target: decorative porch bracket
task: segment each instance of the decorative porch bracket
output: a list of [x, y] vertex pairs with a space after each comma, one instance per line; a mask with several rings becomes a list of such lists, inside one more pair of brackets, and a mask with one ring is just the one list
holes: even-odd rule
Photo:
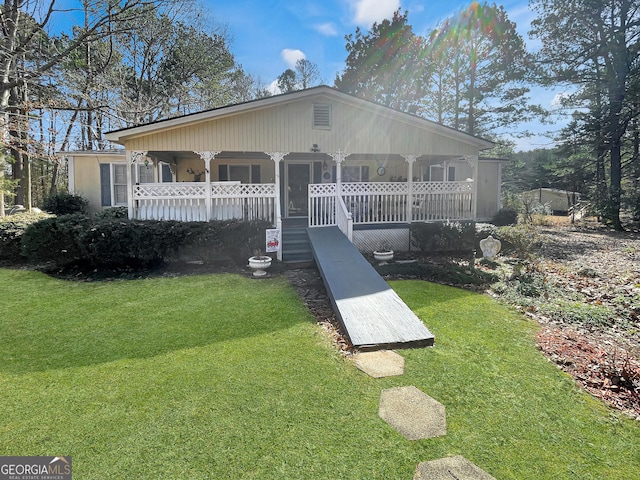
[[[282, 233], [282, 216], [280, 204], [281, 204], [280, 191], [281, 191], [280, 186], [281, 182], [280, 175], [280, 163], [289, 152], [265, 152], [271, 159], [274, 163], [275, 175], [274, 174], [275, 192], [276, 197], [275, 200], [275, 212], [276, 228]], [[277, 252], [277, 257], [278, 261], [282, 261], [282, 247], [281, 245]]]
[[135, 211], [134, 190], [135, 184], [139, 183], [138, 177], [139, 173], [137, 167], [135, 170], [135, 179], [134, 176], [134, 171], [133, 167], [147, 155], [148, 151], [132, 151], [126, 150], [126, 156], [127, 166], [126, 170], [128, 191], [127, 197], [128, 209], [128, 216], [130, 220], [136, 218]]
[[349, 154], [346, 153], [339, 150], [335, 153], [327, 153], [333, 160], [336, 164], [336, 193], [339, 198], [341, 195], [341, 185], [342, 181], [341, 174], [341, 167], [342, 163], [346, 160], [346, 158]]
[[421, 155], [415, 154], [403, 154], [402, 156], [408, 164], [407, 173], [407, 180], [408, 196], [406, 204], [406, 217], [409, 223], [411, 223], [413, 219], [413, 166], [417, 159]]
[[464, 157], [465, 160], [472, 169], [473, 188], [472, 197], [472, 212], [473, 220], [475, 221], [477, 217], [477, 205], [478, 183], [478, 155], [470, 155]]
[[206, 188], [205, 195], [205, 206], [207, 214], [207, 220], [210, 220], [212, 217], [212, 198], [211, 175], [211, 171], [210, 167], [211, 161], [221, 152], [217, 151], [193, 151], [204, 161], [205, 169], [205, 182]]

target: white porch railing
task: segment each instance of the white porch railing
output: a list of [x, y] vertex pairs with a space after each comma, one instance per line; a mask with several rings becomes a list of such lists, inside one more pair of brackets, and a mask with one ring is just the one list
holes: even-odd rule
[[348, 239], [351, 243], [353, 239], [353, 223], [352, 214], [348, 211], [347, 207], [342, 198], [338, 198], [338, 207], [336, 210], [336, 218], [338, 227]]
[[359, 182], [357, 183], [343, 183], [341, 189], [344, 201], [352, 215], [355, 223], [361, 224], [380, 223], [407, 223], [407, 213], [408, 183], [400, 182]]
[[210, 183], [208, 192], [206, 183], [198, 182], [181, 182], [177, 183], [143, 184], [133, 186], [134, 219], [193, 221], [224, 220], [230, 219], [275, 221], [276, 209], [276, 191], [275, 184], [243, 184], [227, 182]]
[[459, 181], [457, 182], [419, 182], [413, 184], [412, 205], [412, 221], [417, 222], [452, 220], [473, 220], [475, 216], [473, 200], [473, 181]]
[[[402, 223], [453, 220], [474, 220], [473, 181], [463, 181], [461, 182], [414, 182], [411, 186], [411, 196], [408, 182], [365, 182], [341, 184], [341, 197], [349, 213], [351, 213], [353, 224]], [[336, 197], [336, 184], [317, 184], [309, 186], [309, 226], [337, 225], [335, 195]]]
[[336, 196], [336, 183], [326, 183], [322, 184], [309, 184], [309, 201], [308, 206], [309, 218], [309, 226], [328, 226], [337, 225]]

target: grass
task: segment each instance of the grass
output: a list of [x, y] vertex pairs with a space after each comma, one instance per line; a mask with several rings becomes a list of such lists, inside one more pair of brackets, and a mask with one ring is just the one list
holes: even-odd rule
[[[231, 274], [94, 283], [60, 281], [31, 271], [0, 270], [2, 297], [0, 304], [0, 405], [0, 451], [4, 455], [73, 455], [74, 478], [201, 479], [207, 478], [306, 479], [411, 479], [419, 462], [460, 453], [499, 479], [640, 479], [640, 425], [609, 409], [577, 389], [572, 380], [543, 358], [533, 343], [534, 325], [485, 296], [419, 281], [396, 281], [391, 284], [437, 336], [435, 348], [401, 351], [406, 360], [406, 375], [375, 380], [364, 375], [333, 349], [286, 281], [280, 277], [258, 281]], [[448, 430], [446, 437], [410, 442], [377, 417], [381, 389], [413, 384], [446, 405]]]

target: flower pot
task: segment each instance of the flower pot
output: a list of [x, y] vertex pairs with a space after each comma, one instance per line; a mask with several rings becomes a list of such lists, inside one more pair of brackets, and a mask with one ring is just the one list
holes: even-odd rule
[[259, 256], [254, 256], [249, 258], [248, 267], [254, 270], [253, 276], [257, 277], [261, 277], [267, 274], [265, 270], [270, 267], [272, 262], [272, 258], [268, 256], [263, 255]]
[[394, 254], [393, 250], [383, 250], [379, 251], [374, 251], [373, 254], [375, 260], [379, 262], [380, 265], [384, 265], [388, 262], [392, 260], [394, 256]]

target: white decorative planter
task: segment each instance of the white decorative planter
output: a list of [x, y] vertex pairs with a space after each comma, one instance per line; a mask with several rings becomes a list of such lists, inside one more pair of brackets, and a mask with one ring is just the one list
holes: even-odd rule
[[272, 257], [261, 255], [263, 256], [254, 256], [249, 258], [249, 262], [248, 266], [254, 270], [253, 276], [257, 277], [261, 277], [267, 274], [265, 270], [271, 266], [272, 261]]
[[388, 262], [392, 260], [394, 256], [394, 254], [393, 250], [387, 250], [383, 251], [374, 251], [373, 254], [375, 260], [379, 262], [380, 265], [384, 265]]
[[488, 237], [480, 241], [480, 247], [483, 253], [483, 257], [488, 260], [493, 261], [501, 248], [501, 244], [500, 240], [494, 239], [490, 234]]

